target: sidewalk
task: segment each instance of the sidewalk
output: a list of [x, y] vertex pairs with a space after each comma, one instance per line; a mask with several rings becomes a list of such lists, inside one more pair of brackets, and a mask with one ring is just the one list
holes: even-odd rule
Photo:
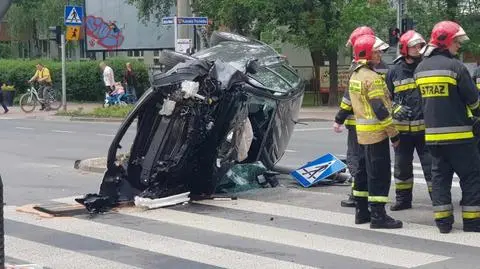
[[[13, 107], [9, 107], [9, 113], [5, 114], [0, 114], [0, 119], [27, 119], [50, 120], [70, 120], [72, 117], [64, 116], [55, 116], [56, 111], [39, 111], [39, 106], [31, 113], [25, 113], [17, 106]], [[322, 106], [318, 107], [311, 107], [301, 108], [299, 115], [299, 121], [333, 121], [333, 120], [338, 109], [337, 107], [331, 107]], [[67, 103], [67, 111], [74, 111], [80, 109], [86, 112], [94, 111], [92, 110], [103, 105], [99, 103]], [[109, 121], [119, 121], [122, 119], [115, 119]], [[58, 110], [63, 112], [63, 106]]]

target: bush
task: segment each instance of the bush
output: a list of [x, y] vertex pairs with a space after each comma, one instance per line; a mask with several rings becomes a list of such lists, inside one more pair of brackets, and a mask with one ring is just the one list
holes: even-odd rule
[[125, 106], [114, 106], [103, 108], [105, 107], [99, 107], [90, 112], [84, 112], [82, 108], [76, 110], [64, 112], [59, 110], [56, 114], [58, 116], [62, 116], [83, 117], [106, 118], [125, 118], [128, 114], [133, 108], [133, 105], [127, 105]]
[[[100, 61], [91, 61], [67, 61], [66, 66], [67, 101], [102, 101], [104, 98], [104, 88], [102, 72], [99, 67]], [[29, 85], [25, 82], [30, 79], [36, 71], [35, 67], [37, 63], [41, 62], [51, 71], [54, 87], [61, 91], [61, 62], [50, 60], [0, 60], [0, 83], [5, 83], [15, 86], [17, 96], [25, 92]], [[113, 58], [105, 61], [114, 71], [116, 81], [121, 82], [126, 62], [131, 62], [134, 70], [136, 72], [138, 83], [136, 91], [139, 97], [149, 86], [148, 72], [146, 66], [141, 62], [125, 58]]]

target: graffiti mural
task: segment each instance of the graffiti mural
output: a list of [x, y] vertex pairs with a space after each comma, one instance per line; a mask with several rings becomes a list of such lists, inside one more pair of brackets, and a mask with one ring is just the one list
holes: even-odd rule
[[106, 22], [103, 18], [89, 15], [86, 19], [86, 34], [91, 38], [88, 45], [91, 47], [95, 47], [96, 44], [108, 50], [119, 49], [123, 43], [125, 39], [122, 33], [122, 30], [117, 26], [116, 22], [112, 22], [110, 21]]

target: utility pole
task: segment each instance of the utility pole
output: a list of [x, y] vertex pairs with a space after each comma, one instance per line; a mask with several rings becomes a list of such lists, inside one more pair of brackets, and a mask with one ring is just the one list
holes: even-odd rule
[[64, 111], [67, 111], [66, 96], [66, 50], [65, 34], [63, 32], [61, 35], [61, 48], [62, 68], [62, 103]]
[[[184, 17], [189, 17], [191, 12], [190, 1], [188, 0], [177, 0], [177, 12], [176, 17]], [[191, 26], [187, 25], [177, 25], [176, 22], [176, 18], [175, 19], [174, 25], [177, 30], [177, 34], [175, 38], [175, 48], [177, 45], [177, 39], [188, 39], [189, 37], [189, 30]]]
[[[405, 16], [406, 12], [406, 4], [405, 0], [397, 0], [397, 27], [400, 31], [400, 35], [402, 32], [402, 20]], [[397, 44], [397, 56], [401, 55], [400, 54], [399, 46]]]

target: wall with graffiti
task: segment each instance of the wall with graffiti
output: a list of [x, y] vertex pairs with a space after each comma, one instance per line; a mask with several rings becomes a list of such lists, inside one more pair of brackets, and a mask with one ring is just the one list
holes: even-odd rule
[[140, 23], [137, 15], [138, 11], [135, 6], [127, 4], [125, 0], [86, 0], [85, 6], [86, 10], [86, 14], [85, 29], [87, 45], [87, 50], [92, 51], [132, 50], [136, 49], [141, 50], [172, 48], [174, 47], [174, 34], [172, 26], [165, 26], [154, 22]]

